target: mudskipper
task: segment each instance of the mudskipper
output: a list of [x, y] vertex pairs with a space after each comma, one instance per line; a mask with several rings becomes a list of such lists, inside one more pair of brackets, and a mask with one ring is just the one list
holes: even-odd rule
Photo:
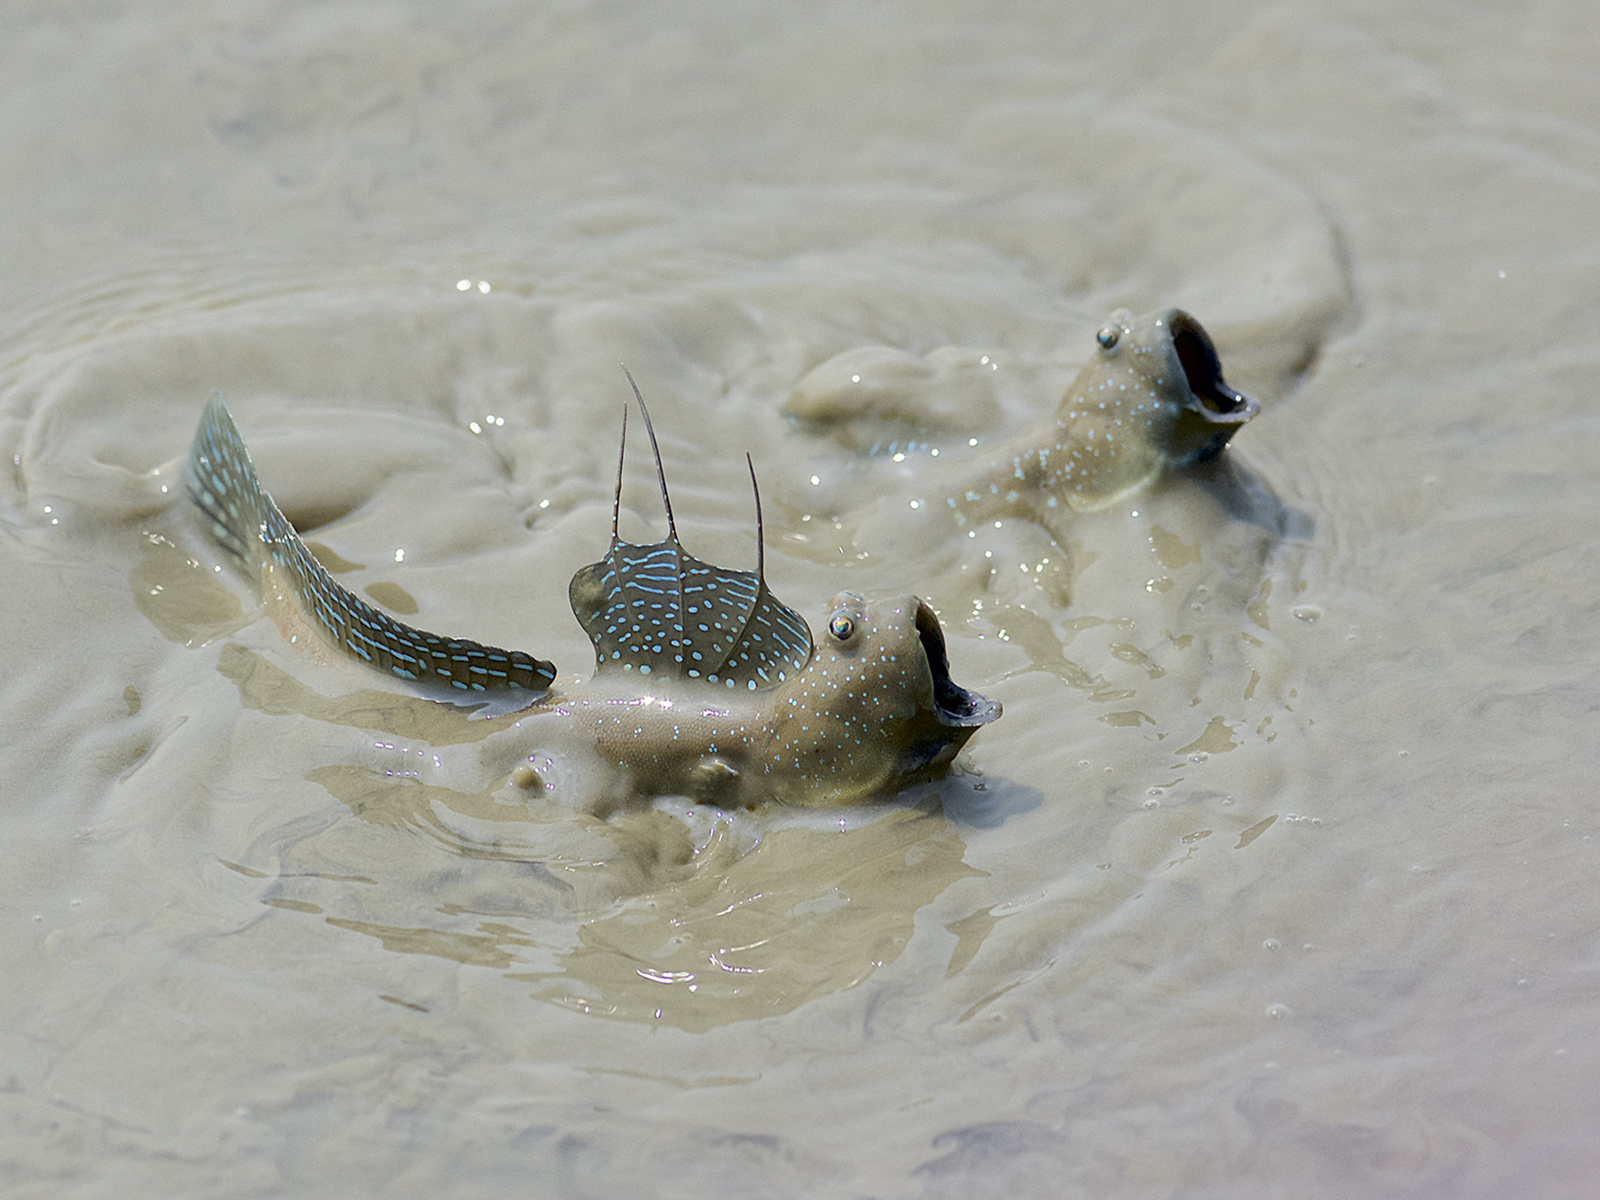
[[[220, 395], [213, 396], [203, 414], [186, 469], [187, 486], [214, 539], [250, 574], [292, 603], [306, 623], [347, 654], [428, 697], [490, 714], [520, 712], [565, 725], [621, 772], [635, 795], [680, 794], [720, 806], [774, 801], [810, 807], [860, 803], [941, 774], [977, 729], [1001, 716], [1001, 705], [952, 682], [942, 630], [933, 610], [913, 595], [871, 599], [842, 591], [829, 604], [824, 639], [818, 646], [802, 616], [772, 596], [764, 578], [764, 549], [753, 572], [716, 567], [688, 555], [679, 541], [650, 417], [635, 389], [654, 452], [669, 529], [666, 541], [633, 545], [617, 536], [627, 431], [624, 417], [611, 546], [602, 560], [576, 572], [569, 590], [573, 611], [596, 648], [596, 669], [587, 685], [558, 690], [554, 665], [533, 655], [425, 632], [378, 611], [338, 583], [316, 559], [258, 479], [243, 439]], [[758, 547], [763, 540], [757, 491]]]
[[1127, 310], [1116, 310], [1096, 335], [1096, 351], [1069, 387], [1052, 418], [994, 453], [987, 470], [945, 501], [960, 525], [1019, 510], [1040, 519], [1060, 505], [1078, 511], [1096, 510], [1154, 482], [1166, 469], [1181, 469], [1218, 458], [1234, 433], [1259, 412], [1257, 399], [1226, 384], [1215, 347], [1201, 324], [1182, 309], [1170, 308], [1136, 318]]

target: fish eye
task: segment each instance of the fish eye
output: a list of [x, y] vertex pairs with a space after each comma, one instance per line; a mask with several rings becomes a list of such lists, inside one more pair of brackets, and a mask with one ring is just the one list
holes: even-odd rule
[[831, 618], [828, 628], [831, 635], [841, 642], [846, 641], [851, 637], [855, 630], [855, 623], [852, 617], [846, 613], [837, 613]]
[[1120, 339], [1121, 329], [1114, 325], [1107, 325], [1099, 330], [1096, 336], [1096, 340], [1101, 349], [1108, 352], [1116, 347]]

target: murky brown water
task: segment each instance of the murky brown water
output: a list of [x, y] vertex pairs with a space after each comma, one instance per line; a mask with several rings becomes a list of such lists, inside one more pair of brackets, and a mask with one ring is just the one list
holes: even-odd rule
[[[1590, 5], [998, 5], [749, 7], [297, 5], [14, 5], [0, 17], [0, 453], [0, 627], [10, 650], [0, 683], [0, 1184], [13, 1195], [1576, 1196], [1592, 1189], [1600, 1111], [1600, 869], [1596, 366], [1600, 366], [1600, 19]], [[544, 749], [534, 726], [466, 720], [287, 646], [249, 584], [217, 563], [178, 492], [176, 466], [211, 390], [225, 391], [267, 483], [344, 583], [428, 627], [528, 649], [581, 676], [592, 651], [566, 606], [567, 579], [607, 544], [623, 361], [651, 398], [684, 541], [702, 558], [748, 567], [755, 551], [744, 450], [762, 473], [772, 589], [812, 619], [840, 588], [916, 590], [942, 612], [956, 680], [1005, 702], [949, 780], [863, 811], [719, 815], [674, 802], [602, 820], [567, 799], [583, 785], [552, 752], [547, 799], [503, 786], [510, 765]], [[1221, 465], [1047, 530], [1025, 519], [959, 531], [934, 504], [1054, 406], [1112, 308], [1192, 310], [1264, 408]], [[624, 536], [660, 535], [653, 479], [636, 469], [624, 494]], [[844, 369], [871, 385], [852, 409]]]

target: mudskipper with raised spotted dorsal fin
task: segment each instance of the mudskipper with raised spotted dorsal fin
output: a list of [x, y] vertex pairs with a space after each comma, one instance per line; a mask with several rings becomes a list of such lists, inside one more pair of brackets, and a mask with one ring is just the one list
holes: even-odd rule
[[206, 407], [187, 465], [187, 486], [213, 537], [251, 574], [280, 573], [302, 616], [344, 652], [437, 700], [492, 713], [522, 712], [580, 727], [604, 759], [622, 770], [637, 795], [681, 794], [723, 805], [776, 801], [814, 807], [874, 800], [941, 773], [977, 729], [1001, 716], [1001, 704], [956, 685], [950, 678], [943, 634], [933, 610], [913, 595], [869, 599], [842, 591], [830, 604], [824, 642], [818, 647], [802, 617], [771, 594], [764, 579], [764, 550], [754, 573], [717, 567], [687, 555], [679, 542], [650, 417], [635, 389], [655, 454], [669, 529], [666, 541], [639, 547], [617, 537], [622, 477], [620, 460], [611, 545], [604, 559], [576, 572], [569, 593], [575, 614], [596, 647], [596, 673], [586, 685], [557, 690], [555, 666], [527, 653], [424, 632], [382, 613], [339, 584], [317, 560], [260, 482], [237, 427], [219, 394]]

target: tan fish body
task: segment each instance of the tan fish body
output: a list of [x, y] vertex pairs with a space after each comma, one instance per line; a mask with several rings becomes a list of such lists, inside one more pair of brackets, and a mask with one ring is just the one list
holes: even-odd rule
[[1097, 333], [1095, 354], [1074, 379], [1052, 418], [995, 453], [988, 467], [945, 501], [962, 525], [1023, 507], [1035, 513], [1064, 506], [1080, 512], [1103, 508], [1129, 493], [1153, 483], [1167, 468], [1180, 468], [1218, 457], [1233, 434], [1259, 411], [1257, 400], [1226, 385], [1213, 343], [1199, 322], [1181, 309], [1169, 308], [1137, 318], [1119, 309]]
[[560, 723], [624, 775], [629, 790], [640, 795], [679, 794], [722, 805], [779, 802], [817, 807], [875, 799], [942, 772], [977, 728], [999, 717], [1001, 706], [950, 681], [943, 634], [932, 611], [914, 596], [869, 600], [844, 592], [831, 601], [825, 641], [816, 647], [804, 620], [767, 591], [762, 573], [715, 568], [686, 554], [679, 543], [666, 494], [669, 540], [644, 547], [614, 539], [605, 559], [576, 573], [570, 590], [575, 613], [595, 644], [598, 664], [589, 685], [554, 691], [555, 667], [531, 655], [423, 632], [381, 613], [337, 583], [310, 552], [258, 480], [244, 443], [219, 395], [206, 406], [186, 473], [191, 495], [208, 519], [208, 532], [247, 569], [287, 593], [304, 621], [339, 649], [433, 699], [479, 709], [481, 715], [517, 712]]
[[845, 591], [831, 601], [827, 635], [806, 669], [771, 690], [720, 689], [672, 681], [646, 688], [644, 679], [595, 678], [587, 688], [541, 702], [538, 707], [589, 722], [601, 757], [625, 769], [637, 790], [650, 794], [683, 794], [717, 805], [751, 804], [766, 799], [812, 807], [846, 805], [871, 799], [940, 773], [977, 727], [999, 717], [1001, 706], [950, 682], [942, 634], [933, 612], [914, 596], [866, 599]]

